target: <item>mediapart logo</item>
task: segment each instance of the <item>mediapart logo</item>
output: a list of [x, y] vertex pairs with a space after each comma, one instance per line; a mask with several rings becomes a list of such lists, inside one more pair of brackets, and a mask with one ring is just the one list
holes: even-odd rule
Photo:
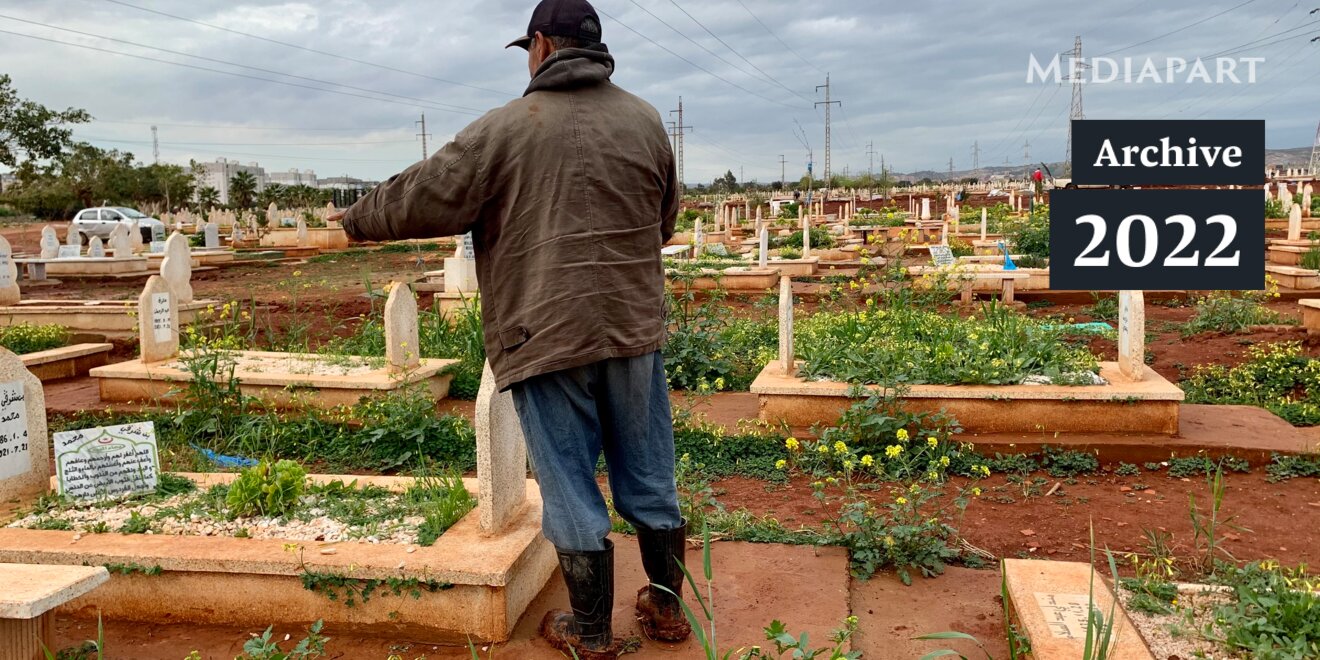
[[1048, 66], [1042, 65], [1035, 55], [1031, 53], [1028, 64], [1027, 83], [1048, 82], [1059, 84], [1066, 81], [1076, 84], [1106, 84], [1118, 82], [1140, 84], [1255, 84], [1259, 65], [1266, 60], [1262, 57], [1233, 58], [1229, 57], [1187, 59], [1178, 57], [1171, 57], [1163, 59], [1126, 57], [1120, 59], [1107, 57], [1077, 58], [1056, 55], [1048, 61]]

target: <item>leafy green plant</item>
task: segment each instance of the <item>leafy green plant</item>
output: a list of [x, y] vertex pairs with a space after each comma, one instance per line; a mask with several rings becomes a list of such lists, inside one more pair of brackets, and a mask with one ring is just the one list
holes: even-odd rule
[[123, 524], [119, 530], [121, 534], [129, 535], [136, 534], [144, 534], [151, 530], [151, 519], [134, 510]]
[[425, 547], [433, 545], [437, 538], [476, 506], [476, 500], [467, 490], [459, 473], [453, 471], [442, 474], [425, 473], [418, 475], [415, 482], [404, 494], [403, 501], [421, 509], [424, 521], [419, 525], [418, 536], [418, 544]]
[[1013, 253], [1028, 256], [1047, 259], [1050, 255], [1049, 224], [1049, 205], [1037, 205], [1026, 218], [1014, 218], [1003, 223], [1003, 233], [1010, 239]]
[[747, 388], [760, 370], [773, 358], [777, 335], [773, 325], [749, 319], [736, 319], [725, 301], [728, 293], [721, 289], [700, 294], [692, 285], [700, 271], [689, 268], [676, 271], [666, 292], [669, 329], [669, 338], [663, 350], [667, 375], [672, 389], [704, 393]]
[[1320, 478], [1320, 456], [1312, 455], [1308, 456], [1286, 455], [1275, 454], [1267, 470], [1268, 477], [1271, 482], [1277, 482], [1297, 478]]
[[1188, 337], [1205, 332], [1239, 333], [1248, 331], [1252, 326], [1272, 324], [1295, 324], [1295, 322], [1265, 307], [1264, 303], [1279, 296], [1277, 282], [1267, 275], [1267, 289], [1263, 291], [1234, 292], [1230, 291], [1216, 291], [1198, 299], [1195, 304], [1195, 314], [1182, 328], [1182, 336]]
[[1041, 453], [1041, 464], [1047, 473], [1057, 478], [1067, 478], [1096, 472], [1099, 468], [1099, 463], [1095, 453], [1053, 448], [1049, 446], [1044, 446]]
[[1320, 424], [1320, 362], [1304, 354], [1300, 342], [1250, 346], [1248, 350], [1248, 360], [1237, 366], [1209, 365], [1199, 366], [1180, 385], [1186, 394], [1187, 403], [1258, 406], [1268, 410], [1297, 426], [1312, 426]]
[[1284, 212], [1282, 201], [1272, 198], [1265, 201], [1265, 215], [1267, 219], [1285, 219], [1289, 216]]
[[[828, 249], [834, 247], [836, 243], [834, 236], [826, 229], [812, 226], [810, 233], [812, 249]], [[804, 248], [802, 231], [793, 231], [788, 236], [772, 238], [771, 243], [771, 248], [792, 248], [800, 251]]]
[[255, 466], [244, 469], [230, 487], [226, 500], [232, 518], [256, 515], [271, 516], [287, 515], [298, 503], [306, 484], [306, 471], [294, 461], [280, 460], [272, 464], [269, 460], [263, 460]]
[[905, 385], [910, 384], [1018, 384], [1029, 376], [1043, 376], [1068, 382], [1083, 372], [1097, 372], [1098, 360], [1087, 348], [1066, 343], [1062, 329], [995, 304], [985, 305], [977, 317], [966, 318], [908, 306], [902, 298], [892, 297], [877, 305], [875, 298], [868, 299], [865, 308], [851, 311], [820, 312], [799, 322], [795, 330], [797, 351], [804, 364], [801, 371], [803, 377], [861, 384]]
[[1092, 305], [1085, 310], [1087, 314], [1097, 321], [1115, 321], [1118, 317], [1118, 297], [1111, 295], [1103, 296], [1096, 292], [1091, 292], [1091, 296], [1093, 301]]
[[1242, 569], [1229, 567], [1224, 580], [1234, 588], [1233, 601], [1216, 607], [1213, 626], [1223, 644], [1235, 651], [1266, 660], [1278, 660], [1320, 657], [1320, 583], [1302, 567], [1292, 570], [1282, 568], [1272, 562], [1251, 563]]
[[273, 626], [267, 628], [262, 635], [251, 638], [243, 645], [243, 655], [235, 660], [308, 660], [325, 656], [325, 646], [331, 640], [321, 635], [324, 621], [318, 620], [310, 626], [305, 637], [287, 652], [281, 649], [278, 641], [273, 639]]
[[69, 336], [66, 328], [56, 325], [33, 325], [26, 323], [0, 328], [0, 345], [17, 354], [33, 353], [62, 347], [68, 344]]

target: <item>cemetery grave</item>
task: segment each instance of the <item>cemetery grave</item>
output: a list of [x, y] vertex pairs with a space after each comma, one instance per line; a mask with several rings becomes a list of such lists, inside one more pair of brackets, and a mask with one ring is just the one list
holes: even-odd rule
[[[977, 647], [965, 639], [913, 639], [951, 629], [971, 634], [996, 657], [1007, 657], [1006, 616], [1042, 657], [1073, 657], [1089, 604], [1120, 621], [1116, 657], [1157, 657], [1183, 616], [1182, 602], [1225, 608], [1215, 635], [1245, 640], [1249, 622], [1228, 612], [1254, 605], [1234, 595], [1209, 602], [1184, 589], [1176, 604], [1161, 594], [1202, 580], [1265, 585], [1292, 566], [1317, 561], [1320, 387], [1311, 388], [1320, 348], [1305, 341], [1302, 305], [1284, 281], [1265, 294], [1055, 292], [1025, 285], [1040, 257], [1033, 217], [1020, 197], [981, 218], [977, 201], [952, 204], [946, 189], [884, 201], [842, 190], [777, 227], [761, 203], [708, 201], [724, 218], [695, 219], [687, 241], [671, 252], [671, 335], [665, 363], [675, 395], [680, 494], [698, 555], [703, 527], [712, 531], [722, 645], [764, 642], [763, 628], [776, 618], [824, 646], [835, 628], [862, 657], [918, 657], [948, 646], [970, 655]], [[165, 644], [215, 650], [273, 624], [296, 639], [319, 619], [334, 651], [367, 658], [396, 643], [428, 657], [470, 657], [464, 640], [495, 641], [493, 657], [555, 657], [530, 629], [546, 608], [562, 604], [551, 551], [538, 533], [537, 490], [528, 478], [510, 401], [482, 378], [481, 321], [471, 243], [458, 236], [453, 243], [355, 248], [290, 266], [241, 263], [186, 283], [220, 308], [192, 331], [180, 322], [177, 259], [146, 283], [101, 286], [107, 297], [137, 297], [134, 340], [114, 347], [120, 363], [92, 370], [100, 397], [87, 401], [48, 384], [52, 450], [0, 523], [0, 563], [111, 566], [109, 581], [53, 610], [58, 645], [73, 646], [102, 615], [109, 649]], [[264, 470], [300, 493], [291, 509], [236, 513], [230, 494]], [[1253, 533], [1219, 530], [1216, 542], [1237, 559], [1205, 548], [1199, 528], [1218, 488], [1228, 515]], [[1143, 530], [1162, 532], [1175, 578], [1161, 578], [1140, 563], [1155, 547]], [[958, 272], [1013, 278], [1014, 297], [996, 280], [963, 306]], [[636, 634], [626, 593], [617, 596], [616, 621], [625, 634]], [[638, 658], [701, 652], [643, 641]], [[621, 562], [620, 593], [640, 576], [632, 550]], [[969, 257], [961, 246], [985, 239], [996, 253]], [[439, 507], [452, 512], [452, 526], [426, 524]], [[816, 258], [810, 272], [771, 255]], [[199, 380], [208, 359], [234, 370]], [[104, 411], [106, 403], [130, 399], [145, 405]], [[1111, 576], [1105, 549], [1114, 550], [1120, 581]], [[405, 282], [437, 294], [419, 302]], [[616, 539], [628, 549], [628, 526], [619, 520]], [[1207, 568], [1207, 554], [1240, 568]], [[453, 501], [423, 497], [424, 483]], [[75, 284], [58, 293], [76, 297], [89, 285]], [[1173, 614], [1147, 614], [1152, 599]]]

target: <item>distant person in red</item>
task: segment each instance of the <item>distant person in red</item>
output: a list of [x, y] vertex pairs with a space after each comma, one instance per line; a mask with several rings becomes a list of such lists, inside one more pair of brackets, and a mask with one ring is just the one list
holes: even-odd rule
[[1035, 193], [1035, 201], [1040, 200], [1043, 196], [1044, 192], [1043, 183], [1043, 173], [1041, 169], [1036, 169], [1031, 176], [1034, 183]]

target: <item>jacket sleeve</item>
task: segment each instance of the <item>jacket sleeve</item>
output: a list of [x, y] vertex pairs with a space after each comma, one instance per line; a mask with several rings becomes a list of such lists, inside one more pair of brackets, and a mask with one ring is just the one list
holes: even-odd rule
[[676, 162], [673, 154], [666, 144], [667, 159], [667, 185], [663, 201], [661, 206], [662, 210], [661, 223], [662, 243], [668, 243], [675, 233], [676, 221], [682, 202], [680, 188], [681, 182], [677, 181]]
[[347, 210], [342, 225], [352, 239], [376, 241], [427, 238], [458, 235], [470, 232], [478, 220], [485, 197], [485, 184], [481, 162], [481, 144], [476, 132], [470, 127], [429, 158], [417, 163], [378, 186]]

